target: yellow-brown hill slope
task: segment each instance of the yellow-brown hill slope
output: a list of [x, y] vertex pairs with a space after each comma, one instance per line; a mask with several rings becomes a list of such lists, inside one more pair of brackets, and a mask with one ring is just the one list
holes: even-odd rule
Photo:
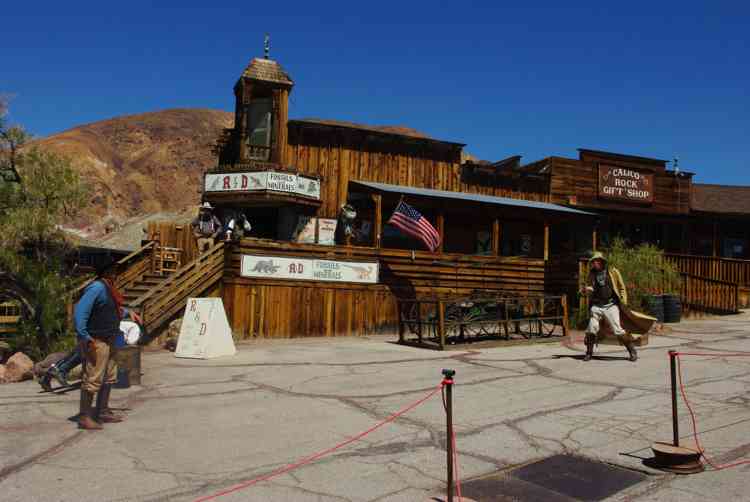
[[92, 206], [88, 214], [75, 226], [98, 225], [109, 219], [120, 222], [135, 216], [164, 211], [176, 211], [198, 203], [200, 198], [199, 190], [203, 171], [213, 166], [216, 160], [210, 149], [222, 130], [233, 125], [233, 114], [223, 111], [204, 109], [171, 109], [162, 111], [123, 116], [81, 126], [41, 139], [37, 143], [44, 147], [71, 157], [82, 175], [92, 186]]

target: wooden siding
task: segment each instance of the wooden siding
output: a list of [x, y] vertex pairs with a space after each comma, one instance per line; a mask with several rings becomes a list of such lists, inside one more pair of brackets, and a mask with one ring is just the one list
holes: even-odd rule
[[[295, 244], [246, 238], [228, 252], [224, 275], [224, 302], [236, 338], [263, 337], [329, 336], [363, 335], [395, 331], [398, 322], [397, 299], [402, 298], [466, 295], [475, 290], [529, 294], [544, 293], [545, 264], [543, 260], [526, 258], [471, 256], [357, 247], [333, 247]], [[241, 254], [258, 254], [272, 256], [318, 257], [332, 260], [375, 261], [380, 262], [380, 283], [375, 285], [297, 281], [268, 280], [240, 277]]]
[[541, 193], [523, 192], [497, 186], [485, 186], [465, 182], [460, 161], [460, 147], [434, 146], [422, 144], [417, 140], [404, 139], [402, 144], [395, 140], [387, 142], [370, 138], [367, 134], [355, 131], [347, 134], [311, 134], [303, 128], [299, 130], [290, 128], [289, 142], [286, 159], [291, 166], [300, 172], [321, 178], [321, 194], [322, 206], [317, 215], [324, 217], [336, 217], [340, 207], [347, 202], [349, 181], [360, 180], [423, 188], [474, 193], [537, 201], [548, 201], [548, 195]]
[[[548, 159], [552, 168], [552, 174], [550, 182], [550, 192], [551, 202], [566, 204], [570, 203], [580, 207], [610, 210], [617, 210], [638, 213], [689, 214], [690, 210], [690, 201], [691, 181], [689, 177], [682, 178], [669, 174], [654, 171], [654, 202], [650, 205], [645, 205], [604, 200], [598, 197], [598, 162], [583, 161], [558, 157], [552, 157]], [[612, 166], [618, 163], [608, 161]], [[629, 163], [627, 167], [637, 167]], [[570, 197], [575, 197], [573, 202]]]

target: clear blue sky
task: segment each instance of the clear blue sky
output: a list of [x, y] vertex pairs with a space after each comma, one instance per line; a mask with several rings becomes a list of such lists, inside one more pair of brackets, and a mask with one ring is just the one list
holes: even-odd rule
[[279, 60], [295, 81], [290, 115], [411, 126], [440, 139], [465, 142], [470, 153], [491, 161], [520, 153], [527, 162], [551, 155], [575, 156], [578, 146], [669, 159], [678, 154], [682, 169], [697, 172], [697, 181], [750, 185], [750, 2], [732, 1], [564, 2], [452, 2], [261, 1], [189, 2], [147, 2], [6, 2], [0, 16], [0, 92], [13, 93], [12, 118], [40, 136], [113, 116], [177, 107], [233, 109], [232, 84], [252, 57], [262, 54], [263, 33], [271, 32], [273, 59]]

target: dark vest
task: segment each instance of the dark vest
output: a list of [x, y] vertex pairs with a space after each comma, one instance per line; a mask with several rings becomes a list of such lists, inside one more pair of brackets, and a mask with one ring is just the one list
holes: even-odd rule
[[87, 324], [87, 328], [90, 335], [95, 338], [108, 338], [117, 335], [119, 331], [120, 317], [115, 303], [107, 287], [105, 298], [106, 298], [104, 305], [95, 305], [92, 311]]
[[604, 268], [605, 280], [603, 285], [599, 284], [596, 279], [597, 273], [592, 271], [591, 274], [591, 281], [593, 284], [594, 291], [591, 298], [591, 303], [596, 306], [604, 306], [614, 302], [615, 298], [614, 291], [609, 274], [609, 270]]

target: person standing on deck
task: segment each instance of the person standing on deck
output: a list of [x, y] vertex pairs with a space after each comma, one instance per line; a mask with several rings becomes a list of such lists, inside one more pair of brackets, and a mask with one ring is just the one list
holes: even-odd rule
[[[74, 310], [74, 321], [83, 362], [83, 370], [80, 401], [79, 428], [89, 430], [97, 430], [102, 428], [101, 423], [109, 423], [122, 422], [122, 418], [114, 414], [109, 407], [109, 398], [112, 385], [116, 382], [117, 369], [112, 353], [116, 339], [121, 334], [120, 327], [121, 319], [129, 313], [123, 306], [123, 297], [114, 284], [117, 272], [116, 263], [110, 256], [105, 261], [97, 266], [96, 279], [86, 287]], [[97, 395], [96, 409], [92, 409], [93, 395]], [[130, 313], [131, 318], [141, 321], [137, 315]]]
[[586, 353], [583, 360], [588, 361], [592, 358], [594, 348], [600, 328], [600, 320], [605, 319], [616, 336], [622, 341], [629, 353], [629, 360], [635, 362], [637, 358], [637, 353], [633, 341], [626, 336], [627, 334], [621, 323], [621, 308], [626, 308], [628, 299], [626, 286], [621, 274], [615, 267], [609, 266], [603, 254], [596, 251], [589, 260], [590, 269], [585, 288], [583, 292], [589, 296], [590, 302], [590, 319], [585, 335]]
[[193, 233], [197, 240], [197, 245], [199, 253], [203, 253], [212, 247], [222, 231], [223, 226], [221, 222], [213, 212], [213, 208], [210, 203], [206, 202], [201, 205], [198, 216], [192, 223]]

